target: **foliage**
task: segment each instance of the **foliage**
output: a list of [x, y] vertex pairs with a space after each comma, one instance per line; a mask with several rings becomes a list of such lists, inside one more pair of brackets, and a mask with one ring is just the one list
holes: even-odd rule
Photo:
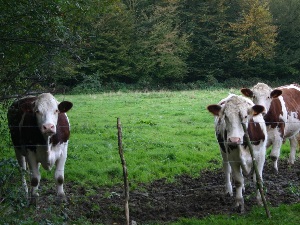
[[191, 51], [189, 52], [187, 61], [189, 70], [189, 75], [187, 80], [190, 81], [201, 80], [206, 81], [212, 84], [216, 83], [226, 75], [225, 66], [227, 62], [226, 53], [222, 49], [222, 45], [225, 40], [226, 31], [225, 31], [228, 21], [226, 13], [228, 9], [225, 5], [225, 1], [207, 1], [185, 0], [181, 7], [181, 18], [184, 22], [182, 27], [184, 32], [188, 34], [189, 40], [191, 47]]
[[1, 44], [0, 51], [2, 55], [1, 60], [1, 96], [11, 94], [27, 92], [26, 88], [37, 89], [36, 83], [43, 82], [53, 75], [53, 70], [57, 69], [55, 58], [61, 54], [60, 48], [67, 44], [69, 38], [72, 37], [68, 29], [63, 22], [64, 13], [58, 3], [51, 1], [44, 1], [40, 4], [35, 1], [14, 1], [14, 2], [3, 0], [1, 3], [1, 20], [0, 24], [1, 28], [0, 34], [1, 38]]
[[12, 94], [23, 94], [31, 91], [35, 91], [44, 87], [48, 87], [50, 83], [57, 82], [63, 83], [67, 79], [63, 74], [67, 75], [68, 81], [72, 73], [65, 74], [73, 70], [74, 62], [79, 61], [78, 54], [82, 49], [82, 43], [88, 35], [87, 30], [90, 26], [85, 25], [90, 23], [90, 17], [94, 16], [95, 10], [99, 7], [104, 11], [109, 8], [112, 1], [100, 1], [96, 0], [82, 1], [44, 1], [40, 2], [34, 1], [15, 1], [1, 0], [1, 4], [0, 37], [1, 42], [0, 51], [1, 55], [0, 76], [1, 81], [0, 85], [0, 95], [4, 96]]
[[[150, 2], [148, 7], [152, 10], [146, 13], [144, 8], [139, 8], [135, 18], [140, 18], [141, 20], [137, 26], [137, 34], [138, 38], [136, 42], [138, 47], [136, 57], [137, 55], [136, 61], [137, 73], [142, 75], [142, 79], [148, 77], [159, 82], [170, 82], [182, 81], [187, 73], [187, 69], [185, 61], [188, 49], [187, 38], [184, 34], [180, 33], [180, 22], [177, 18], [179, 1], [163, 1], [159, 4], [154, 4]], [[143, 17], [139, 16], [141, 13]]]
[[237, 49], [237, 55], [241, 60], [246, 61], [251, 60], [255, 60], [255, 58], [262, 57], [267, 59], [274, 57], [274, 52], [276, 33], [276, 27], [272, 23], [272, 17], [268, 9], [268, 5], [257, 0], [246, 1], [246, 5], [245, 9], [242, 13], [242, 17], [240, 21], [230, 24], [232, 30], [234, 35], [232, 42], [232, 49]]
[[125, 82], [135, 78], [132, 73], [131, 66], [132, 62], [130, 57], [131, 41], [130, 41], [133, 37], [133, 30], [131, 22], [132, 18], [122, 4], [115, 3], [116, 10], [102, 14], [104, 15], [99, 14], [93, 21], [91, 25], [91, 36], [85, 44], [85, 50], [81, 56], [82, 61], [78, 66], [78, 71], [83, 77], [88, 76], [95, 77], [97, 81], [98, 79], [105, 83], [106, 82], [121, 81]]
[[300, 15], [299, 17], [300, 2], [296, 0], [271, 0], [270, 3], [270, 10], [272, 14], [274, 19], [274, 23], [278, 28], [277, 46], [276, 51], [276, 60], [275, 58], [276, 66], [276, 71], [283, 77], [288, 77], [297, 80], [300, 72], [300, 44], [299, 40], [300, 30]]
[[299, 1], [295, 0], [242, 1], [238, 0], [121, 0], [105, 1], [101, 0], [73, 1], [15, 1], [1, 0], [0, 40], [2, 44], [0, 48], [0, 97], [33, 92], [49, 91], [49, 84], [56, 84], [56, 91], [73, 89], [77, 92], [97, 91], [100, 83], [102, 91], [106, 87], [112, 87], [117, 83], [133, 84], [163, 88], [177, 85], [178, 83], [201, 82], [220, 86], [225, 82], [239, 78], [250, 79], [255, 76], [263, 80], [296, 80], [299, 73], [299, 11]]

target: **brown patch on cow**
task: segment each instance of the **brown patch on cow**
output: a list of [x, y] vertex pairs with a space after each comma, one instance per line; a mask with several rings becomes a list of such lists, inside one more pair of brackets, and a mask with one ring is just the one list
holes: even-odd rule
[[38, 179], [34, 177], [34, 178], [31, 179], [31, 186], [35, 187], [38, 186], [39, 181], [38, 180]]
[[265, 135], [262, 130], [260, 124], [253, 121], [253, 119], [251, 119], [248, 125], [248, 132], [250, 140], [253, 145], [258, 145], [260, 142], [265, 140]]
[[59, 113], [58, 118], [57, 126], [56, 130], [56, 134], [51, 137], [50, 141], [54, 146], [58, 144], [59, 143], [67, 142], [69, 138], [70, 134], [69, 122], [65, 113]]
[[282, 119], [280, 119], [280, 115], [283, 115], [282, 107], [281, 103], [279, 99], [276, 98], [272, 100], [269, 111], [267, 113], [264, 117], [265, 121], [267, 126], [271, 126], [273, 129], [277, 127], [279, 128], [279, 131], [282, 138], [284, 134], [285, 123]]
[[57, 183], [60, 185], [64, 183], [64, 178], [61, 176], [60, 175], [57, 179]]
[[12, 103], [12, 104], [9, 108], [7, 113], [8, 123], [9, 128], [11, 136], [12, 141], [15, 146], [20, 146], [21, 135], [20, 134], [19, 128], [19, 124], [22, 118], [23, 112], [21, 109], [21, 105], [25, 104], [26, 103], [31, 103], [36, 100], [36, 97], [34, 97], [30, 96], [30, 97], [23, 98]]
[[[282, 89], [282, 96], [284, 100], [286, 108], [289, 113], [292, 112], [300, 112], [300, 103], [299, 101], [300, 97], [300, 93], [297, 89], [291, 88], [289, 89]], [[298, 114], [298, 118], [300, 121], [300, 114]]]

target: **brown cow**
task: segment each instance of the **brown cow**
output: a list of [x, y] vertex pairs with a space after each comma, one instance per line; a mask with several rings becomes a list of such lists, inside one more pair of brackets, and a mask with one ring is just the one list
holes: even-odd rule
[[253, 103], [262, 105], [266, 108], [267, 112], [264, 118], [266, 122], [268, 133], [268, 138], [267, 147], [272, 145], [272, 150], [270, 156], [273, 161], [273, 167], [277, 173], [278, 171], [278, 159], [280, 155], [280, 150], [283, 142], [288, 138], [290, 142], [290, 150], [289, 163], [294, 164], [298, 139], [299, 138], [300, 124], [300, 86], [297, 84], [292, 84], [284, 86], [279, 87], [274, 90], [267, 85], [263, 83], [259, 83], [250, 89], [246, 88], [241, 89], [241, 92], [246, 96], [253, 99]]
[[[235, 95], [229, 95], [228, 97], [222, 100], [217, 105], [210, 105], [206, 108], [215, 116], [215, 131], [217, 139], [219, 143], [221, 153], [223, 160], [223, 170], [225, 174], [225, 191], [232, 196], [233, 194], [231, 180], [231, 171], [235, 182], [236, 190], [236, 207], [240, 208], [242, 213], [244, 210], [244, 201], [242, 193], [244, 186], [244, 179], [243, 174], [249, 174], [252, 166], [252, 159], [249, 151], [249, 147], [244, 140], [245, 133], [242, 126], [243, 122], [246, 126], [253, 146], [254, 156], [257, 162], [260, 177], [262, 178], [263, 166], [264, 166], [266, 149], [267, 134], [265, 122], [261, 113], [264, 111], [264, 107], [259, 105], [254, 105], [252, 101], [244, 97]], [[262, 204], [261, 195], [257, 189], [257, 200], [259, 204]], [[257, 180], [255, 174], [253, 177], [254, 182]]]
[[[65, 112], [72, 108], [72, 102], [64, 101], [60, 103], [49, 93], [38, 95], [37, 97], [31, 96], [26, 97], [14, 102], [8, 110], [8, 123], [11, 135], [11, 137], [15, 150], [16, 157], [20, 166], [24, 170], [26, 170], [26, 162], [28, 162], [31, 179], [31, 203], [35, 203], [38, 193], [37, 193], [41, 177], [39, 170], [40, 163], [44, 169], [49, 170], [56, 164], [55, 177], [57, 188], [58, 201], [65, 200], [65, 195], [63, 187], [64, 179], [64, 170], [67, 154], [68, 143], [70, 132], [70, 127], [68, 118]], [[28, 190], [24, 173], [22, 174], [22, 183], [28, 196]]]

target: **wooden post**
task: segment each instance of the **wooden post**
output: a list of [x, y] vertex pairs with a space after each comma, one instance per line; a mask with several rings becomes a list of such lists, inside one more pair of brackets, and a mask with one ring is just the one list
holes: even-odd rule
[[129, 225], [129, 190], [128, 175], [127, 170], [126, 163], [123, 152], [122, 137], [122, 129], [120, 120], [118, 117], [117, 121], [118, 137], [118, 141], [119, 153], [123, 169], [124, 184], [125, 194], [125, 208], [126, 224]]
[[250, 153], [252, 158], [253, 166], [255, 171], [256, 177], [256, 182], [260, 192], [264, 207], [268, 218], [271, 218], [271, 215], [269, 210], [268, 207], [265, 197], [263, 189], [262, 181], [262, 177], [261, 179], [257, 166], [256, 160], [254, 156], [252, 145], [250, 140], [249, 135], [247, 131], [246, 125], [243, 122], [242, 124], [245, 134], [245, 136], [247, 144], [249, 147]]

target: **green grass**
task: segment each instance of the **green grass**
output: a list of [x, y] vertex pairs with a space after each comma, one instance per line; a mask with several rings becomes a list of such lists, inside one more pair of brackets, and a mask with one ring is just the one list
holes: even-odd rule
[[[176, 175], [185, 173], [194, 176], [198, 176], [201, 170], [219, 168], [221, 167], [221, 160], [219, 148], [214, 135], [214, 118], [206, 109], [207, 105], [218, 103], [220, 99], [226, 97], [229, 92], [238, 94], [240, 90], [228, 90], [224, 89], [211, 91], [184, 91], [172, 92], [166, 91], [142, 93], [138, 92], [124, 93], [109, 93], [89, 95], [77, 95], [57, 96], [59, 101], [65, 100], [72, 101], [74, 105], [68, 114], [71, 124], [71, 135], [65, 172], [66, 182], [76, 181], [82, 185], [109, 186], [123, 183], [122, 169], [118, 150], [117, 127], [117, 118], [120, 118], [122, 124], [124, 152], [128, 171], [128, 176], [132, 189], [140, 182], [150, 182], [156, 179], [166, 178], [171, 182]], [[283, 224], [291, 224], [299, 218], [299, 205], [283, 206], [271, 209], [272, 219], [268, 221], [262, 208], [254, 209], [251, 213], [244, 216], [239, 215], [233, 216], [210, 216], [203, 220], [183, 219], [179, 222], [173, 224]], [[14, 152], [12, 148], [4, 147], [1, 152], [0, 161], [6, 158], [14, 157]], [[47, 172], [41, 168], [43, 178], [53, 179], [54, 171]], [[289, 153], [289, 148], [286, 143], [283, 147], [281, 157], [287, 157]], [[290, 223], [285, 223], [286, 220], [293, 221]], [[220, 162], [217, 166], [214, 161]]]
[[266, 213], [262, 207], [255, 207], [249, 214], [243, 215], [213, 215], [201, 220], [195, 219], [182, 219], [175, 223], [170, 223], [170, 225], [216, 225], [220, 224], [225, 225], [251, 225], [255, 224], [266, 225], [294, 225], [299, 224], [299, 216], [300, 204], [295, 204], [288, 206], [284, 205], [274, 208], [270, 209], [271, 218], [269, 220], [266, 216]]
[[122, 169], [118, 152], [117, 137], [117, 118], [120, 118], [122, 125], [124, 152], [128, 169], [129, 179], [132, 185], [141, 182], [147, 182], [164, 177], [171, 179], [176, 175], [186, 173], [196, 176], [203, 168], [212, 168], [217, 165], [209, 163], [213, 159], [220, 160], [218, 146], [214, 137], [213, 124], [213, 116], [208, 113], [205, 107], [209, 104], [216, 103], [228, 94], [229, 90], [211, 91], [158, 92], [142, 93], [110, 93], [95, 95], [82, 95], [62, 96], [74, 103], [74, 107], [68, 114], [72, 127], [66, 171], [66, 179], [79, 181], [83, 184], [87, 183], [97, 185], [113, 185], [117, 183], [122, 183]]

